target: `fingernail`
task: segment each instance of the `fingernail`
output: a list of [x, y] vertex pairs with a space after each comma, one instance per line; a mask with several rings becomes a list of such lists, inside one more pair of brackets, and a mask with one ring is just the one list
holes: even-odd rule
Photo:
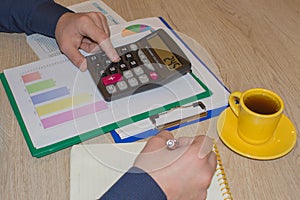
[[101, 48], [106, 54], [111, 61], [113, 62], [117, 62], [121, 59], [120, 58], [117, 52], [113, 46], [110, 40], [111, 39], [107, 39], [105, 40], [99, 44]]
[[200, 150], [198, 156], [201, 160], [202, 159], [208, 155], [213, 149], [214, 143], [212, 139], [208, 137], [205, 137], [200, 148]]
[[84, 60], [80, 66], [80, 68], [79, 66], [80, 71], [85, 72], [87, 69], [87, 62], [84, 58]]
[[117, 57], [113, 58], [112, 61], [113, 62], [119, 62], [121, 59], [118, 54]]

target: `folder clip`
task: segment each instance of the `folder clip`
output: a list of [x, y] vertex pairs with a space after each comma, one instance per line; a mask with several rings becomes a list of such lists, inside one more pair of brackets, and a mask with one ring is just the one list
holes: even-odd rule
[[[207, 116], [207, 112], [206, 107], [204, 103], [200, 101], [188, 105], [175, 107], [165, 112], [160, 113], [149, 117], [150, 120], [155, 127], [155, 129], [162, 130], [168, 128], [188, 122], [201, 118], [205, 117]], [[168, 113], [172, 112], [177, 109], [183, 108], [198, 107], [198, 106], [204, 111], [195, 115], [169, 122], [168, 123], [157, 126], [156, 120], [162, 115], [168, 114]]]

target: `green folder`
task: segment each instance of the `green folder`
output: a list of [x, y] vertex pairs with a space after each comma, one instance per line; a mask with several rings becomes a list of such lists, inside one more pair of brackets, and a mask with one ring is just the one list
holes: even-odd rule
[[150, 116], [164, 112], [178, 106], [184, 105], [205, 98], [209, 97], [213, 94], [206, 85], [198, 78], [192, 73], [191, 74], [192, 76], [199, 84], [205, 91], [201, 93], [192, 96], [166, 105], [155, 109], [132, 116], [126, 119], [115, 122], [112, 123], [81, 134], [77, 136], [74, 136], [69, 138], [47, 146], [40, 148], [36, 148], [33, 143], [26, 126], [22, 117], [14, 96], [7, 80], [4, 73], [0, 74], [1, 81], [3, 85], [15, 115], [18, 121], [29, 149], [33, 157], [42, 157], [47, 155], [58, 151], [71, 146], [78, 143], [85, 141], [103, 134], [134, 122], [150, 117]]

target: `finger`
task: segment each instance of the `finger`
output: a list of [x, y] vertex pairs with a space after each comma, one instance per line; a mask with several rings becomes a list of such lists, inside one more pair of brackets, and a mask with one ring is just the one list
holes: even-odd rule
[[196, 136], [194, 139], [192, 146], [192, 148], [196, 148], [198, 152], [198, 158], [200, 159], [204, 159], [213, 149], [214, 143], [212, 139], [206, 136], [202, 135], [200, 136]]
[[170, 131], [166, 130], [163, 130], [159, 132], [156, 136], [157, 137], [159, 137], [166, 140], [173, 139], [174, 139], [174, 137], [172, 133]]
[[78, 48], [74, 47], [70, 47], [70, 48], [64, 51], [64, 53], [70, 60], [70, 61], [82, 71], [83, 71], [83, 72], [87, 70], [87, 63], [85, 57], [79, 52]]
[[166, 141], [169, 140], [174, 139], [174, 137], [172, 133], [166, 130], [162, 130], [164, 131], [161, 131], [156, 135], [150, 138], [147, 143], [143, 151], [146, 152], [156, 151], [163, 148], [166, 148]]
[[82, 40], [83, 43], [95, 43], [92, 41], [88, 38], [84, 37]]
[[93, 23], [91, 23], [86, 26], [90, 28], [82, 30], [83, 35], [84, 35], [90, 38], [94, 41], [99, 44], [102, 49], [106, 54], [111, 61], [113, 62], [117, 62], [121, 59], [120, 58], [117, 52], [113, 46], [109, 37], [107, 33], [105, 33], [105, 31], [101, 29], [96, 25]]
[[199, 158], [201, 159], [205, 158], [208, 154], [212, 152], [214, 144], [213, 140], [210, 138], [206, 136], [205, 135], [201, 145], [198, 155]]
[[174, 138], [173, 134], [170, 131], [165, 130], [161, 131], [155, 136], [151, 137], [149, 143], [155, 143], [155, 146], [158, 147], [165, 147], [166, 145], [166, 141], [171, 140], [175, 139]]
[[82, 40], [80, 47], [81, 49], [85, 50], [85, 51], [90, 53], [93, 52], [99, 52], [100, 50], [100, 46], [96, 43], [90, 39], [86, 37], [85, 36]]
[[181, 137], [177, 139], [177, 148], [190, 146], [193, 142], [194, 141], [194, 137]]
[[99, 51], [98, 44], [94, 43], [90, 43], [82, 42], [80, 46], [80, 49], [84, 50], [84, 51], [89, 53], [94, 52], [96, 52], [95, 49], [98, 49]]
[[84, 59], [79, 68], [82, 72], [85, 72], [87, 69], [87, 62], [85, 58]]
[[95, 25], [96, 25], [101, 29], [109, 36], [110, 36], [110, 32], [107, 20], [106, 18], [102, 13], [98, 12], [92, 12], [88, 13], [88, 16], [94, 21]]
[[217, 157], [215, 153], [213, 152], [212, 151], [208, 158], [208, 163], [209, 161], [210, 167], [211, 165], [213, 169], [216, 169], [217, 163]]
[[109, 38], [103, 41], [99, 44], [101, 48], [106, 54], [108, 57], [112, 62], [116, 62], [120, 61], [120, 57], [114, 48], [112, 44], [110, 39]]
[[103, 28], [105, 32], [109, 37], [110, 35], [110, 31], [107, 19], [102, 13], [98, 12], [97, 13], [97, 14], [100, 19], [101, 23], [103, 26]]

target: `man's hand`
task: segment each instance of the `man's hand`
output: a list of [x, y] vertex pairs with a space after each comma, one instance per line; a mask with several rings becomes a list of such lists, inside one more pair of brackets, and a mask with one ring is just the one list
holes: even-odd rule
[[82, 71], [84, 71], [87, 69], [87, 65], [86, 61], [84, 57], [78, 50], [81, 49], [87, 52], [90, 52], [100, 47], [104, 51], [111, 61], [116, 62], [120, 60], [119, 56], [116, 51], [113, 47], [109, 38], [110, 34], [108, 24], [106, 18], [99, 12], [90, 12], [88, 13], [66, 13], [61, 16], [57, 23], [55, 32], [55, 36], [58, 44], [61, 50], [71, 61], [75, 65]]
[[166, 141], [170, 139], [174, 139], [172, 133], [168, 131], [163, 131], [149, 140], [139, 156], [137, 158], [134, 165], [145, 171], [155, 180], [165, 193], [168, 199], [172, 200], [176, 199], [181, 200], [179, 199], [193, 200], [206, 199], [207, 191], [216, 168], [217, 161], [216, 160], [216, 155], [212, 152], [213, 144], [212, 140], [205, 136], [198, 136], [194, 138], [186, 137], [177, 138], [178, 146], [173, 150], [166, 149]]

